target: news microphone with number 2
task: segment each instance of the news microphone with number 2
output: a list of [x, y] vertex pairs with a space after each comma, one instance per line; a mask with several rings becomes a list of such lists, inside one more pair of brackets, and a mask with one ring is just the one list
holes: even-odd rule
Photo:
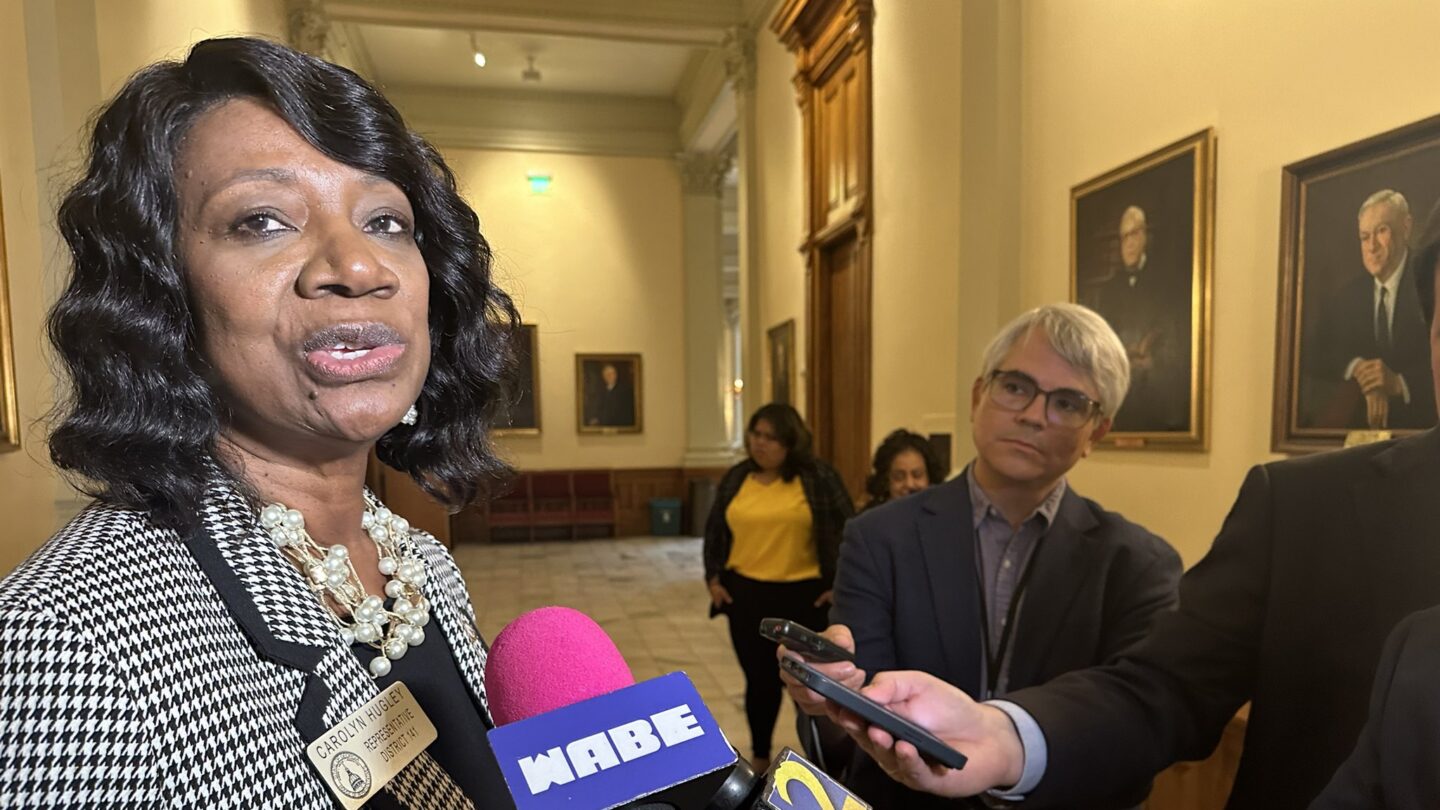
[[487, 694], [497, 726], [488, 736], [518, 810], [765, 810], [868, 810], [866, 805], [813, 765], [786, 748], [762, 778], [734, 751], [688, 677], [678, 672], [636, 684], [622, 656], [602, 629], [584, 614], [567, 608], [549, 607], [523, 614], [497, 635], [487, 663]]

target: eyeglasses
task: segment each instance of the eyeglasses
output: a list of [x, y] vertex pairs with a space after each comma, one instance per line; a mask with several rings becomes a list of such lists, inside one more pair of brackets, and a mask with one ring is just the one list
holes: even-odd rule
[[780, 439], [776, 434], [759, 430], [749, 430], [747, 432], [751, 439], [757, 441], [764, 441], [774, 443], [780, 443]]
[[1066, 388], [1051, 390], [1041, 389], [1035, 380], [1022, 372], [1010, 370], [997, 370], [988, 375], [987, 384], [990, 400], [1003, 409], [1015, 412], [1024, 411], [1040, 394], [1046, 397], [1045, 413], [1048, 422], [1058, 427], [1078, 428], [1084, 425], [1101, 409], [1101, 405], [1082, 392]]

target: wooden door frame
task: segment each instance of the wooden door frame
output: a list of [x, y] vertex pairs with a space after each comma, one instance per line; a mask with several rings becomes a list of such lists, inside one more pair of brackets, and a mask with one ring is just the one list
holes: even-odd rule
[[[830, 333], [833, 318], [824, 303], [829, 300], [824, 286], [829, 280], [823, 260], [827, 248], [853, 237], [855, 243], [856, 309], [858, 389], [856, 398], [861, 445], [869, 447], [872, 373], [872, 176], [873, 132], [871, 53], [874, 11], [873, 0], [784, 0], [771, 22], [771, 29], [797, 58], [797, 70], [793, 82], [802, 117], [805, 205], [801, 251], [806, 256], [806, 392], [807, 418], [816, 437], [816, 454], [828, 454], [827, 440], [833, 419], [833, 403], [824, 394], [833, 360]], [[819, 156], [824, 146], [815, 113], [815, 96], [836, 71], [854, 61], [863, 109], [855, 118], [858, 130], [849, 134], [858, 141], [857, 192], [845, 209], [832, 213], [827, 209]]]

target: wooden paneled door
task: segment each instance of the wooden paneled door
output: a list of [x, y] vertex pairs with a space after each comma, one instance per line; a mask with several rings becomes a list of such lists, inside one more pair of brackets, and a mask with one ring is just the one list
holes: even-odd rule
[[796, 92], [803, 119], [806, 203], [803, 246], [807, 269], [807, 416], [816, 438], [816, 453], [835, 464], [857, 500], [861, 495], [870, 452], [871, 372], [871, 155], [872, 133], [870, 48], [873, 7], [871, 0], [785, 0], [774, 17], [770, 27], [797, 57]]

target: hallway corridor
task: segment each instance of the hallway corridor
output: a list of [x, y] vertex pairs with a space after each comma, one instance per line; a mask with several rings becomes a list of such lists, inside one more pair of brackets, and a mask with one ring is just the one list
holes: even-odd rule
[[[707, 619], [708, 596], [703, 584], [700, 538], [630, 538], [626, 539], [518, 544], [461, 544], [452, 550], [469, 588], [480, 631], [488, 641], [519, 614], [545, 605], [561, 605], [578, 609], [595, 619], [616, 643], [638, 681], [681, 669], [689, 675], [734, 747], [748, 758], [751, 746], [743, 712], [743, 681], [723, 617]], [[778, 753], [786, 745], [798, 750], [793, 704], [786, 700], [777, 723], [772, 750]]]

